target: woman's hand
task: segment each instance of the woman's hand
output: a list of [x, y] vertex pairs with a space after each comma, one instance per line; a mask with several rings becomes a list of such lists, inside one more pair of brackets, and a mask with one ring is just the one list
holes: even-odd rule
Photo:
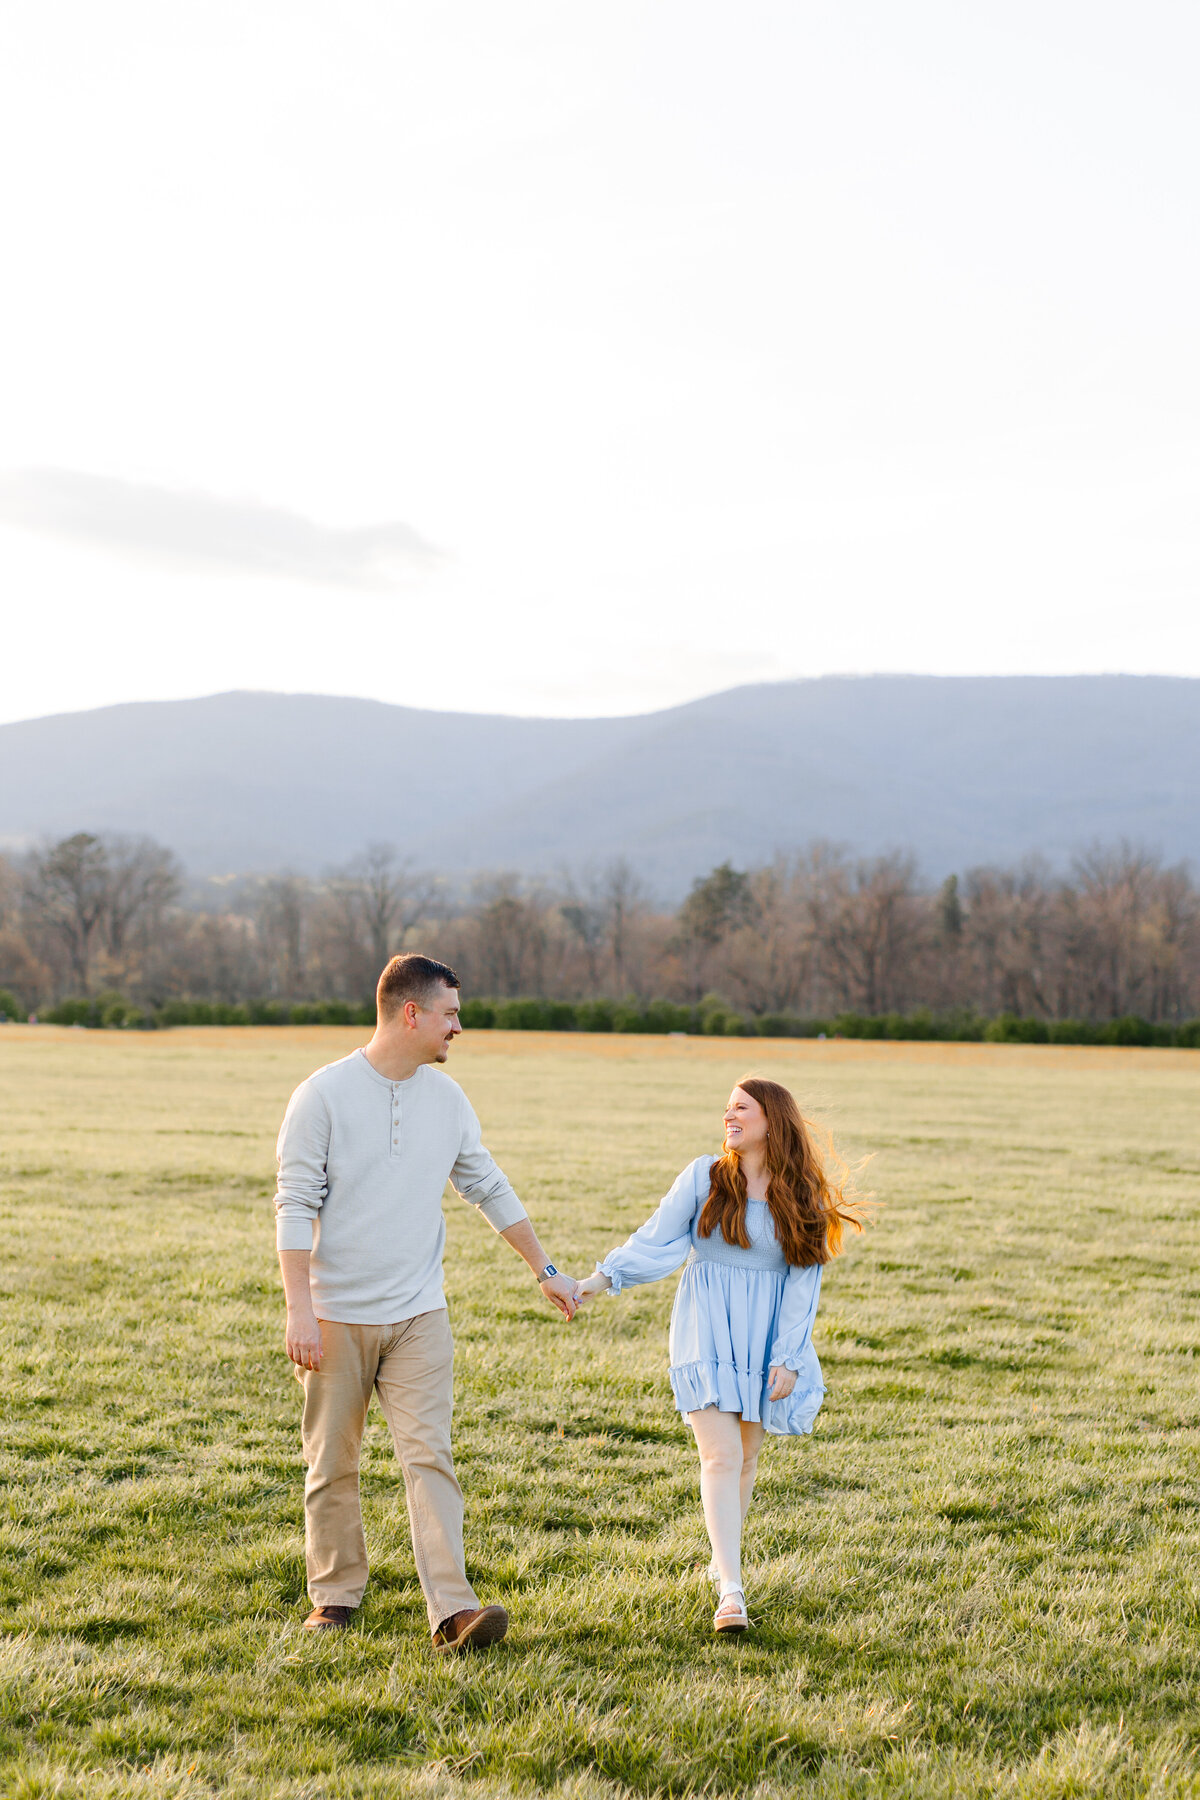
[[581, 1308], [597, 1295], [608, 1290], [612, 1284], [610, 1278], [598, 1270], [578, 1284], [578, 1303]]
[[775, 1366], [770, 1369], [767, 1396], [771, 1401], [787, 1398], [793, 1391], [797, 1378], [796, 1372], [785, 1366]]

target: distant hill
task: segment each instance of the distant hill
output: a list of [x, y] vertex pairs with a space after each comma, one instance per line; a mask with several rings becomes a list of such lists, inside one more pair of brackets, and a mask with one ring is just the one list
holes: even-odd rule
[[369, 840], [392, 840], [420, 864], [452, 874], [502, 868], [534, 873], [626, 855], [666, 900], [725, 857], [742, 866], [821, 837], [862, 852], [911, 847], [928, 877], [1039, 851], [1055, 862], [1093, 841], [1125, 837], [1176, 858], [1200, 859], [1200, 680], [1151, 677], [957, 678], [875, 676], [813, 679], [744, 687], [654, 714], [630, 718], [566, 720], [427, 712], [358, 699], [238, 691], [196, 700], [126, 705], [0, 726], [0, 846], [83, 829], [146, 832], [174, 849], [194, 874], [321, 869], [351, 857]]

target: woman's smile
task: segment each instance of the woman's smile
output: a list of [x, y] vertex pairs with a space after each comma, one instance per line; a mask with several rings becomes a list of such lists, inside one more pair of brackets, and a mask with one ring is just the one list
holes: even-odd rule
[[743, 1152], [758, 1150], [764, 1145], [767, 1133], [766, 1115], [761, 1105], [741, 1088], [734, 1088], [724, 1114], [725, 1149]]

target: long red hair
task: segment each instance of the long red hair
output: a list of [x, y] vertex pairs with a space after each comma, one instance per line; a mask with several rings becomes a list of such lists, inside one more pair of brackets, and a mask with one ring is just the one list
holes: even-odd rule
[[[789, 1266], [823, 1265], [842, 1251], [845, 1226], [861, 1231], [864, 1225], [849, 1195], [850, 1173], [829, 1144], [824, 1161], [815, 1151], [809, 1127], [790, 1091], [779, 1083], [749, 1075], [735, 1085], [762, 1106], [767, 1122], [765, 1161], [768, 1177], [767, 1202], [780, 1248]], [[727, 1243], [747, 1250], [751, 1245], [746, 1223], [747, 1181], [737, 1152], [728, 1150], [712, 1166], [709, 1192], [697, 1225], [698, 1234], [706, 1237], [719, 1230]]]

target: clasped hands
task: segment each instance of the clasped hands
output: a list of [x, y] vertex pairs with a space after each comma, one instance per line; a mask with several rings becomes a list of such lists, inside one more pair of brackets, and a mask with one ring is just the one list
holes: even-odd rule
[[572, 1319], [577, 1311], [588, 1301], [611, 1285], [608, 1277], [597, 1273], [581, 1281], [566, 1275], [558, 1273], [539, 1284], [543, 1295], [557, 1307], [568, 1321]]

